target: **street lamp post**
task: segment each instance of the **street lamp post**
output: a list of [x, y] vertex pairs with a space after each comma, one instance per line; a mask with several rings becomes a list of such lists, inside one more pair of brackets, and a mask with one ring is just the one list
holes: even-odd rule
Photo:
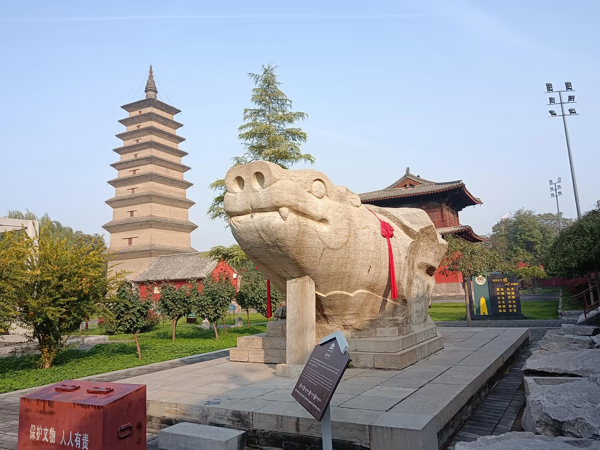
[[[565, 89], [563, 90], [554, 91], [553, 88], [552, 83], [546, 83], [546, 93], [551, 93], [558, 92], [559, 96], [559, 101], [561, 108], [561, 115], [557, 114], [555, 110], [549, 110], [550, 117], [562, 117], [567, 147], [571, 173], [577, 214], [577, 218], [581, 218], [581, 213], [577, 186], [573, 160], [566, 118], [567, 114], [565, 112], [564, 104], [575, 104], [575, 96], [569, 93], [574, 92], [571, 82], [565, 82]], [[550, 97], [548, 105], [551, 106], [556, 106], [556, 101], [555, 97]], [[575, 108], [568, 108], [569, 116], [577, 115]], [[566, 102], [563, 101], [563, 97], [562, 94], [567, 91], [569, 94]]]
[[561, 218], [560, 213], [559, 202], [558, 197], [562, 195], [561, 187], [558, 183], [562, 182], [560, 176], [555, 183], [553, 180], [549, 180], [551, 194], [551, 198], [555, 198], [556, 200], [558, 220], [558, 224], [559, 234], [561, 230]]

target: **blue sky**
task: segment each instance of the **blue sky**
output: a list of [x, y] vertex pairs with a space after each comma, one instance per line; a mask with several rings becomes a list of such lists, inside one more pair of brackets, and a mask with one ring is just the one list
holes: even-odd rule
[[190, 210], [190, 219], [200, 226], [192, 235], [193, 246], [199, 250], [235, 242], [223, 223], [207, 220], [205, 213], [213, 194], [206, 186], [226, 172], [232, 157], [244, 151], [236, 136], [244, 107], [249, 107], [252, 84], [246, 73], [259, 71], [262, 63], [277, 65], [284, 92], [294, 101], [294, 109], [309, 113], [302, 126], [309, 136], [304, 150], [317, 158], [314, 168], [357, 193], [384, 188], [402, 175], [407, 167], [424, 178], [440, 181], [461, 179], [484, 204], [461, 211], [461, 222], [486, 235], [505, 212], [523, 207], [541, 212], [556, 211], [548, 189], [548, 179], [562, 176], [561, 208], [569, 218], [576, 215], [561, 119], [549, 119], [545, 82], [553, 82], [556, 88], [571, 80], [576, 91], [578, 117], [568, 119], [582, 208], [589, 211], [600, 198], [599, 177], [600, 158], [594, 126], [600, 112], [598, 3], [591, 0], [534, 2], [473, 0], [325, 1], [204, 1], [200, 0], [79, 2], [57, 1], [3, 2], [0, 12], [0, 51], [2, 55], [0, 123], [0, 215], [11, 209], [28, 209], [89, 233], [103, 233], [101, 225], [111, 220], [111, 209], [103, 202], [115, 192], [106, 182], [117, 174], [109, 165], [119, 157], [111, 151], [121, 143], [114, 135], [124, 130], [117, 121], [127, 115], [119, 106], [142, 97], [149, 63], [153, 65], [160, 98], [182, 110], [180, 134], [188, 139], [180, 147], [190, 153], [183, 162], [193, 168], [185, 177], [195, 184], [187, 194], [197, 205]]

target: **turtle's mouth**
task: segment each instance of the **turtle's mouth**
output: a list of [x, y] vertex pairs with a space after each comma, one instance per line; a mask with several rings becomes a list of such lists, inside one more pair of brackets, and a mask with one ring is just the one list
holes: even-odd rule
[[290, 213], [290, 209], [286, 207], [281, 207], [281, 208], [270, 210], [263, 210], [245, 213], [229, 217], [232, 220], [242, 221], [243, 220], [252, 219], [256, 216], [262, 216], [268, 214], [272, 215], [277, 212], [283, 221], [286, 221]]

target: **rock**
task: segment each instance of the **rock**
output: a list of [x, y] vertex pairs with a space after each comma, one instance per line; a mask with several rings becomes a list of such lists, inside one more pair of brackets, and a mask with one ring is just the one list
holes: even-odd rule
[[592, 340], [594, 341], [594, 348], [600, 349], [600, 335], [598, 336], [592, 336]]
[[600, 334], [600, 327], [588, 326], [584, 325], [564, 324], [561, 327], [561, 331], [565, 332], [572, 335], [587, 336], [594, 336]]
[[243, 327], [244, 325], [244, 323], [242, 317], [237, 316], [235, 320], [235, 325], [234, 323], [233, 327]]
[[548, 351], [540, 348], [534, 351], [530, 357], [526, 361], [522, 370], [526, 373], [530, 372], [579, 376], [586, 377], [600, 371], [600, 349], [582, 349], [566, 351]]
[[577, 323], [578, 325], [595, 324], [600, 323], [600, 308], [597, 308], [593, 310], [588, 312], [587, 315], [581, 314], [578, 319]]
[[[248, 256], [283, 294], [286, 290], [286, 280], [308, 276], [315, 282], [317, 335], [324, 336], [336, 330], [351, 331], [425, 323], [428, 316], [428, 307], [435, 281], [434, 276], [448, 246], [438, 233], [426, 212], [417, 208], [384, 208], [362, 204], [360, 197], [342, 186], [335, 186], [325, 174], [312, 170], [286, 170], [273, 163], [257, 161], [231, 168], [225, 178], [226, 190], [224, 205], [233, 235]], [[380, 219], [392, 226], [394, 235], [390, 240], [392, 246], [398, 298], [392, 300], [390, 292], [388, 242], [381, 234]]]
[[551, 334], [544, 337], [544, 338], [551, 342], [556, 342], [560, 343], [569, 344], [583, 348], [595, 348], [595, 341], [592, 340], [591, 336], [587, 335], [563, 334]]
[[533, 433], [523, 432], [510, 432], [497, 436], [488, 436], [482, 437], [474, 442], [460, 442], [456, 444], [455, 450], [469, 450], [474, 449], [497, 450], [565, 450], [574, 449], [600, 450], [600, 442], [588, 439], [578, 439], [562, 437], [551, 437], [534, 435]]
[[548, 436], [566, 436], [590, 439], [600, 439], [600, 386], [588, 379], [560, 378], [551, 377], [547, 378], [525, 377], [525, 383], [527, 395], [527, 406], [523, 416], [523, 427], [528, 431]]
[[556, 352], [573, 350], [577, 351], [586, 348], [590, 348], [580, 346], [582, 345], [563, 342], [556, 342], [548, 340], [541, 340], [538, 344], [538, 349], [547, 351], [552, 352]]
[[284, 305], [277, 308], [274, 314], [274, 320], [282, 320], [286, 318], [286, 306]]
[[210, 322], [206, 319], [205, 318], [202, 322], [201, 327], [202, 329], [207, 330], [211, 328], [211, 326]]

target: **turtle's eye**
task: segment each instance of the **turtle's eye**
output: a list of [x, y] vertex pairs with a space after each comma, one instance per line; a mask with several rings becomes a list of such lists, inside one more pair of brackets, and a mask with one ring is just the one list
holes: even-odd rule
[[315, 179], [312, 184], [311, 191], [310, 191], [316, 198], [321, 199], [327, 194], [327, 191], [325, 183], [321, 180], [319, 179]]

